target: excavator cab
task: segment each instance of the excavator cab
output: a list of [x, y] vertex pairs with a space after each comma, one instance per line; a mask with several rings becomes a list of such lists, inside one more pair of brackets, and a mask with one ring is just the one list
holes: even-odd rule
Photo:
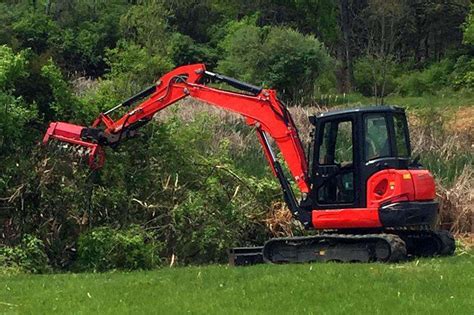
[[411, 153], [409, 133], [404, 108], [389, 106], [371, 107], [330, 112], [310, 117], [310, 121], [314, 126], [311, 171], [311, 189], [307, 199], [302, 202], [302, 206], [312, 211], [312, 224], [316, 229], [335, 228], [342, 229], [397, 228], [432, 226], [436, 220], [438, 204], [435, 200], [435, 182], [429, 171], [423, 169], [411, 162]]
[[312, 186], [311, 196], [314, 203], [314, 209], [338, 209], [342, 207], [348, 207], [361, 208], [366, 206], [367, 200], [366, 181], [375, 173], [384, 169], [408, 169], [410, 162], [410, 145], [408, 129], [404, 109], [396, 107], [383, 107], [379, 106], [353, 110], [336, 111], [314, 116], [310, 119], [315, 128], [314, 132], [313, 163], [311, 178]]

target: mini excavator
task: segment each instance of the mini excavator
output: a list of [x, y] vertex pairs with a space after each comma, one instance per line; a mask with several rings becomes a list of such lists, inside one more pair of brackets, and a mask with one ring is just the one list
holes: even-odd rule
[[[455, 248], [454, 239], [448, 231], [434, 229], [439, 207], [435, 197], [435, 182], [431, 173], [411, 158], [410, 138], [404, 109], [390, 106], [380, 106], [334, 111], [308, 117], [314, 129], [311, 134], [312, 141], [306, 154], [294, 122], [288, 110], [278, 98], [275, 90], [262, 88], [222, 75], [208, 71], [202, 63], [179, 67], [164, 75], [153, 85], [98, 116], [89, 128], [64, 122], [51, 122], [42, 142], [58, 141], [62, 144], [78, 146], [82, 157], [94, 171], [101, 168], [105, 161], [104, 147], [115, 147], [125, 140], [136, 137], [140, 128], [151, 121], [157, 112], [187, 97], [242, 115], [248, 125], [254, 128], [272, 171], [281, 186], [283, 197], [293, 215], [305, 228], [318, 231], [309, 236], [270, 239], [262, 247], [241, 247], [230, 250], [230, 261], [237, 266], [261, 262], [281, 263], [338, 261], [345, 262], [398, 262], [413, 256], [453, 255]], [[271, 146], [270, 137], [274, 141], [301, 195], [297, 200], [292, 186]], [[121, 108], [128, 107], [140, 103], [115, 121], [109, 114]], [[220, 83], [233, 87], [225, 90], [213, 87], [208, 83]]]

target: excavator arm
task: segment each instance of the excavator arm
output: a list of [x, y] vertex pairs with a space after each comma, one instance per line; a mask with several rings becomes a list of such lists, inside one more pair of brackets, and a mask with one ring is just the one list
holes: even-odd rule
[[[300, 219], [305, 225], [309, 224], [310, 218], [302, 218], [303, 214], [299, 212], [299, 208], [290, 185], [284, 175], [281, 167], [269, 143], [267, 135], [274, 139], [298, 187], [302, 193], [309, 193], [309, 188], [307, 163], [301, 141], [296, 127], [286, 107], [277, 99], [276, 92], [270, 89], [263, 89], [228, 77], [207, 71], [203, 64], [194, 64], [177, 68], [161, 77], [157, 83], [125, 101], [110, 110], [100, 114], [90, 127], [84, 127], [62, 122], [52, 122], [49, 127], [43, 141], [45, 143], [52, 139], [66, 142], [86, 148], [88, 155], [88, 162], [91, 168], [96, 169], [101, 167], [105, 160], [103, 146], [115, 147], [124, 140], [135, 136], [138, 129], [150, 121], [157, 112], [187, 97], [191, 97], [217, 107], [242, 115], [248, 125], [255, 128], [267, 159], [274, 174], [278, 179], [282, 187], [285, 199], [294, 215]], [[110, 117], [111, 113], [120, 108], [130, 106], [142, 99], [146, 99], [115, 121]], [[229, 91], [210, 87], [204, 84], [210, 81], [218, 81], [223, 82], [243, 92]]]

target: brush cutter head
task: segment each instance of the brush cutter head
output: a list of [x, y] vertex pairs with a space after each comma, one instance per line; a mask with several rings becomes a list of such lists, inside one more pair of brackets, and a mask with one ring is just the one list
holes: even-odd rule
[[60, 148], [78, 155], [81, 160], [83, 159], [86, 161], [90, 168], [94, 170], [102, 167], [105, 161], [105, 153], [101, 146], [95, 143], [84, 141], [81, 137], [81, 132], [85, 127], [63, 122], [51, 122], [43, 139], [43, 144], [47, 144], [54, 140], [58, 143]]

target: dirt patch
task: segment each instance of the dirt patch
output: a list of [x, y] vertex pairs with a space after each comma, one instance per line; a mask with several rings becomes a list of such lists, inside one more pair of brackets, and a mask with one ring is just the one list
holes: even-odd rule
[[474, 133], [474, 106], [470, 106], [468, 107], [463, 107], [461, 108], [456, 112], [450, 125], [452, 131], [457, 132], [466, 133], [470, 134]]

